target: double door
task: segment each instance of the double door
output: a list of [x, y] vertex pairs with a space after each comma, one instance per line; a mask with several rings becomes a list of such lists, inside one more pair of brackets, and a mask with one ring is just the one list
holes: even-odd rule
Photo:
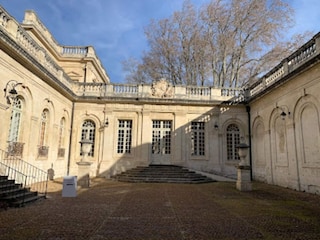
[[171, 162], [171, 144], [172, 136], [171, 138], [172, 126], [172, 121], [170, 120], [153, 120], [152, 123], [152, 140], [151, 159], [151, 163], [154, 164], [170, 164]]

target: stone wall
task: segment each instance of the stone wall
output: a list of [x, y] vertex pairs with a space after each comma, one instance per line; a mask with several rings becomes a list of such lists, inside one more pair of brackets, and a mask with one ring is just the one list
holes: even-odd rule
[[[319, 106], [320, 99], [319, 95], [320, 87], [320, 63], [308, 67], [308, 70], [297, 75], [279, 87], [275, 88], [261, 98], [251, 102], [252, 127], [253, 174], [255, 179], [278, 185], [303, 191], [320, 193], [320, 157], [319, 153], [320, 139], [319, 130], [320, 110]], [[282, 112], [287, 115], [281, 116]]]
[[[153, 163], [152, 148], [151, 144], [152, 140], [152, 120], [167, 120], [172, 121], [171, 142], [171, 153], [167, 158], [165, 164], [169, 164], [185, 166], [190, 168], [207, 172], [215, 172], [230, 176], [235, 176], [235, 172], [238, 161], [230, 161], [226, 160], [226, 127], [232, 123], [239, 125], [240, 131], [240, 135], [248, 141], [247, 122], [247, 114], [244, 106], [238, 106], [230, 108], [226, 108], [219, 106], [184, 106], [176, 104], [164, 105], [166, 104], [131, 104], [111, 103], [105, 104], [93, 103], [76, 103], [75, 108], [75, 119], [73, 123], [74, 128], [71, 149], [71, 172], [76, 173], [77, 169], [76, 162], [81, 160], [80, 151], [81, 129], [82, 123], [86, 120], [90, 120], [94, 122], [96, 127], [95, 136], [95, 152], [94, 156], [88, 158], [93, 162], [91, 175], [98, 175], [109, 176], [140, 165], [148, 165]], [[128, 120], [132, 120], [132, 148], [130, 154], [117, 154], [118, 128], [118, 121], [123, 119]], [[191, 127], [191, 122], [205, 122], [205, 154], [202, 156], [193, 156], [191, 152], [191, 139], [190, 135]], [[108, 125], [104, 125], [107, 119]]]

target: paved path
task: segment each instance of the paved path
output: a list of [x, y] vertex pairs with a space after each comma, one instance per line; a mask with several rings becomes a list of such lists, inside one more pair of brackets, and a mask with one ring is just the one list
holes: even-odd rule
[[49, 198], [18, 209], [0, 210], [0, 239], [44, 239], [48, 240], [75, 239], [79, 240], [118, 239], [170, 239], [174, 240], [185, 239], [297, 239], [320, 239], [320, 196], [297, 192], [282, 188], [254, 182], [254, 191], [245, 193], [237, 191], [233, 182], [220, 182], [204, 184], [143, 184], [121, 183], [103, 179], [94, 179], [92, 186], [88, 189], [79, 189], [75, 198], [62, 198], [61, 193], [62, 181], [50, 182], [49, 187]]

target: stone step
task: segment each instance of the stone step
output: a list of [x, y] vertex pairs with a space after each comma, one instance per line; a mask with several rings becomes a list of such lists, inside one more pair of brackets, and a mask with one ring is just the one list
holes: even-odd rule
[[192, 184], [205, 183], [214, 182], [214, 180], [208, 179], [191, 179], [173, 178], [120, 178], [122, 179], [117, 179], [118, 181], [123, 182], [145, 183], [183, 183]]
[[41, 198], [44, 198], [46, 196], [39, 195], [38, 192], [30, 191], [30, 189], [24, 187], [23, 188], [21, 184], [16, 184], [14, 180], [10, 180], [5, 176], [1, 176], [0, 179], [0, 202], [5, 203], [5, 207], [20, 207], [26, 204], [37, 200]]
[[36, 201], [40, 199], [45, 198], [45, 196], [40, 195], [36, 192], [27, 192], [26, 194], [22, 194], [18, 197], [12, 200], [11, 199], [10, 206], [13, 207], [20, 207], [32, 202]]
[[203, 183], [214, 182], [214, 180], [202, 175], [189, 170], [180, 166], [170, 165], [151, 165], [147, 167], [143, 166], [139, 166], [135, 168], [127, 170], [127, 171], [114, 176], [112, 178], [118, 181], [127, 182], [134, 182], [163, 183]]

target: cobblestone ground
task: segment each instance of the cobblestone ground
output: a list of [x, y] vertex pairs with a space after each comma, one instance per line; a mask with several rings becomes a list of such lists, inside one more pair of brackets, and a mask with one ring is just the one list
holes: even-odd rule
[[79, 240], [86, 239], [92, 240], [107, 239], [170, 239], [174, 240], [185, 239], [279, 239], [320, 239], [320, 196], [299, 192], [260, 183], [253, 183], [253, 192], [240, 192], [235, 189], [235, 183], [220, 182], [205, 184], [143, 184], [121, 183], [98, 178], [93, 180], [92, 185], [89, 189], [81, 189], [77, 191], [77, 197], [71, 198], [61, 197], [62, 181], [57, 180], [49, 184], [48, 198], [17, 209], [0, 210], [0, 239], [43, 239], [50, 240], [75, 239]]

